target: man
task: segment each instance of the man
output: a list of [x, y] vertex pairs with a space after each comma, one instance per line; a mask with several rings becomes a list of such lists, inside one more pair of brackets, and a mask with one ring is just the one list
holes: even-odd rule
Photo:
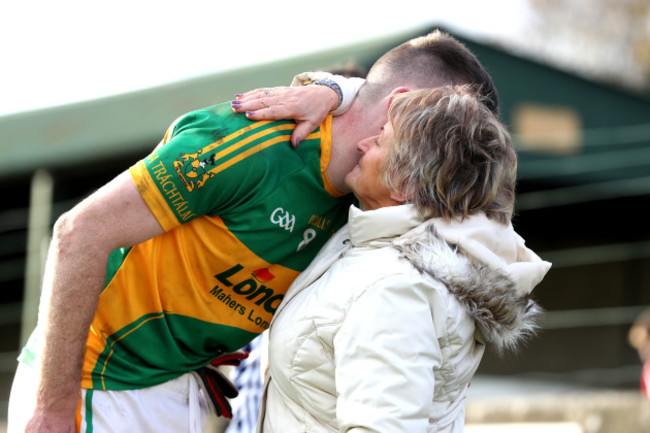
[[221, 354], [238, 349], [266, 329], [291, 281], [304, 269], [330, 235], [344, 223], [349, 203], [343, 177], [358, 163], [357, 141], [379, 133], [386, 120], [391, 97], [396, 93], [446, 84], [477, 83], [490, 99], [486, 103], [496, 110], [496, 94], [489, 76], [470, 52], [447, 35], [437, 32], [394, 48], [374, 64], [357, 98], [346, 113], [334, 118], [328, 116], [313, 134], [297, 131], [298, 150], [287, 145], [295, 123], [258, 121], [273, 113], [273, 94], [263, 93], [233, 106], [241, 110], [270, 107], [247, 117], [233, 112], [224, 104], [184, 115], [170, 127], [160, 146], [150, 155], [94, 193], [57, 221], [45, 271], [38, 329], [23, 355], [11, 393], [9, 431], [23, 430], [15, 410], [28, 408], [31, 414], [26, 431], [38, 432], [104, 431], [200, 431], [207, 406], [191, 371], [200, 369]]
[[[250, 342], [242, 351], [249, 352], [249, 357], [244, 360], [231, 372], [232, 380], [239, 393], [236, 399], [230, 401], [232, 408], [232, 418], [228, 424], [225, 433], [255, 433], [260, 403], [262, 394], [264, 377], [268, 366], [267, 357], [267, 331]], [[353, 62], [346, 65], [327, 69], [328, 73], [346, 77], [358, 81], [359, 86], [363, 84], [367, 71]], [[293, 131], [292, 137], [297, 140], [303, 128], [306, 134], [319, 124], [322, 119], [318, 119], [314, 124], [302, 124]], [[310, 73], [294, 77], [293, 85], [304, 85], [305, 81], [319, 78]], [[351, 86], [349, 92], [355, 92], [355, 95], [346, 94], [348, 89], [344, 86], [341, 90], [343, 97], [341, 102], [353, 100], [356, 95], [356, 86]], [[349, 107], [342, 105], [331, 114], [336, 115], [344, 113]], [[314, 113], [319, 110], [307, 109], [307, 113]], [[283, 98], [279, 102], [286, 104], [287, 100]], [[242, 102], [239, 100], [235, 103], [241, 107]]]

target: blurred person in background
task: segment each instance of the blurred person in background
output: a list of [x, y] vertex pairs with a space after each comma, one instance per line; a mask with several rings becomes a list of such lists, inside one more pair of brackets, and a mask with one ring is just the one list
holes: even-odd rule
[[257, 417], [263, 386], [263, 378], [264, 374], [262, 364], [262, 356], [266, 349], [262, 347], [263, 340], [263, 333], [254, 339], [241, 350], [249, 353], [248, 358], [242, 361], [240, 365], [236, 367], [232, 374], [232, 381], [238, 391], [238, 397], [231, 400], [232, 412], [232, 418], [225, 429], [225, 433], [254, 433], [257, 423]]
[[262, 433], [315, 431], [428, 432], [462, 432], [464, 427], [464, 405], [470, 380], [478, 367], [486, 346], [501, 351], [516, 348], [521, 340], [533, 333], [541, 311], [530, 294], [551, 266], [526, 247], [511, 225], [515, 196], [516, 154], [506, 129], [472, 86], [448, 86], [430, 90], [415, 90], [394, 96], [382, 134], [359, 142], [362, 158], [344, 179], [361, 205], [350, 209], [349, 222], [326, 244], [310, 266], [294, 281], [269, 328], [269, 367], [258, 427]]
[[[63, 215], [56, 223], [45, 272], [37, 329], [21, 354], [9, 403], [9, 431], [50, 432], [95, 431], [202, 431], [211, 401], [221, 414], [228, 413], [228, 387], [219, 376], [206, 378], [212, 362], [238, 362], [242, 354], [229, 355], [266, 330], [291, 281], [305, 268], [331, 234], [345, 222], [350, 201], [344, 177], [359, 161], [358, 141], [379, 132], [387, 117], [387, 109], [393, 96], [411, 89], [461, 83], [477, 83], [487, 98], [485, 102], [495, 112], [499, 103], [491, 80], [474, 55], [448, 35], [436, 32], [393, 48], [375, 63], [358, 95], [344, 114], [314, 121], [315, 108], [296, 121], [257, 122], [264, 112], [247, 116], [233, 113], [228, 103], [182, 115], [171, 127], [155, 151]], [[273, 99], [290, 100], [296, 89], [268, 90], [232, 103], [232, 110], [273, 107]], [[302, 89], [302, 93], [321, 93], [315, 100], [325, 112], [338, 107], [337, 86], [326, 81]], [[301, 145], [297, 150], [289, 147], [291, 137]]]
[[629, 331], [628, 336], [628, 340], [631, 346], [637, 350], [640, 359], [642, 363], [642, 370], [640, 380], [640, 387], [642, 394], [646, 399], [650, 399], [650, 309], [643, 312], [637, 319]]

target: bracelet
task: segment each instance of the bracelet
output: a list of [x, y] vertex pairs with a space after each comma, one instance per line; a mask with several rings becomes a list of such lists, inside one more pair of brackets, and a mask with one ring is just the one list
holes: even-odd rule
[[343, 101], [343, 94], [341, 89], [339, 85], [333, 80], [329, 79], [321, 80], [312, 81], [309, 85], [321, 85], [329, 87], [337, 93], [339, 100], [336, 108], [331, 111], [338, 109], [342, 105]]

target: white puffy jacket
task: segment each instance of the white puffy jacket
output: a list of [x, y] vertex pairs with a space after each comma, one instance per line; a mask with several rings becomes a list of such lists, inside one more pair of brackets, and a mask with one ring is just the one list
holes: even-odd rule
[[301, 432], [462, 432], [464, 420], [464, 402], [469, 382], [478, 367], [486, 344], [493, 344], [497, 350], [512, 347], [534, 329], [534, 319], [541, 312], [528, 294], [551, 267], [526, 247], [512, 227], [494, 223], [481, 214], [459, 222], [447, 223], [439, 219], [422, 221], [411, 204], [364, 212], [352, 206], [348, 223], [329, 241], [310, 266], [293, 284], [271, 323], [269, 338], [269, 368], [257, 431], [286, 433]]

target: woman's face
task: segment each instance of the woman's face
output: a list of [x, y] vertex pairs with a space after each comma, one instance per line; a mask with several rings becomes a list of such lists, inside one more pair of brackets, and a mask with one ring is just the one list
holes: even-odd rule
[[382, 169], [387, 154], [389, 142], [393, 132], [392, 125], [388, 121], [384, 126], [380, 135], [361, 140], [358, 144], [358, 148], [362, 155], [358, 163], [345, 177], [346, 184], [352, 191], [359, 201], [363, 209], [368, 210], [401, 204], [397, 197], [397, 195], [384, 185], [381, 179]]

